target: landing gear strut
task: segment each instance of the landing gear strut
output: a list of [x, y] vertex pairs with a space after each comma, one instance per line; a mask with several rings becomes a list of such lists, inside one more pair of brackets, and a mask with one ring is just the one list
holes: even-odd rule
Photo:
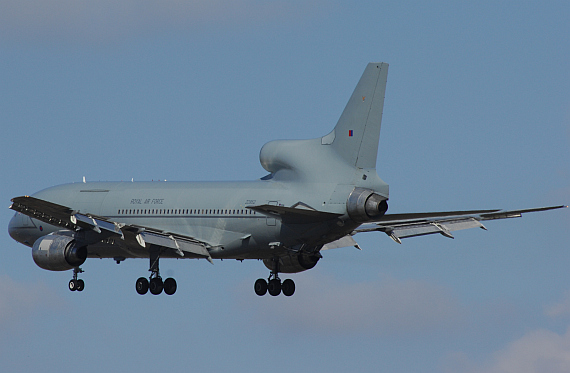
[[68, 286], [70, 291], [83, 291], [85, 285], [83, 280], [82, 279], [78, 279], [78, 273], [83, 273], [84, 271], [79, 267], [75, 267], [73, 270], [73, 276], [72, 280], [69, 281], [69, 285]]
[[264, 279], [259, 279], [255, 282], [254, 286], [254, 290], [257, 295], [262, 296], [269, 292], [270, 295], [274, 296], [278, 296], [282, 292], [286, 296], [290, 296], [294, 294], [295, 290], [295, 284], [293, 280], [287, 279], [282, 282], [281, 281], [278, 275], [279, 271], [279, 258], [274, 258], [273, 261], [274, 265], [269, 277], [267, 281]]
[[172, 295], [176, 292], [177, 286], [175, 279], [169, 278], [163, 281], [159, 273], [159, 262], [160, 252], [158, 248], [151, 246], [150, 255], [150, 266], [149, 270], [151, 273], [148, 280], [144, 277], [141, 277], [137, 279], [135, 287], [138, 294], [143, 295], [147, 293], [150, 289], [151, 294], [156, 295], [160, 294], [163, 290], [168, 295]]

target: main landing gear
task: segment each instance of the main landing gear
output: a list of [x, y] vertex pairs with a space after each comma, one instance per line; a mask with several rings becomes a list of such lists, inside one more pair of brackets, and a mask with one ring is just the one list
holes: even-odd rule
[[261, 278], [256, 281], [254, 285], [254, 290], [257, 295], [262, 296], [269, 292], [270, 295], [274, 296], [278, 296], [282, 292], [286, 296], [290, 296], [294, 294], [295, 290], [295, 284], [293, 280], [287, 279], [282, 282], [281, 281], [278, 275], [279, 258], [274, 258], [274, 268], [271, 272], [269, 277], [267, 281]]
[[83, 291], [85, 285], [83, 280], [82, 279], [78, 279], [78, 273], [83, 273], [84, 271], [79, 267], [75, 267], [73, 270], [73, 279], [69, 281], [69, 285], [68, 286], [70, 291]]
[[163, 281], [159, 273], [159, 260], [160, 252], [151, 248], [150, 257], [150, 270], [151, 274], [148, 280], [144, 277], [138, 278], [136, 282], [136, 290], [138, 294], [143, 295], [147, 293], [150, 289], [151, 294], [156, 295], [160, 294], [163, 290], [168, 295], [173, 295], [177, 289], [177, 284], [174, 278], [168, 278]]

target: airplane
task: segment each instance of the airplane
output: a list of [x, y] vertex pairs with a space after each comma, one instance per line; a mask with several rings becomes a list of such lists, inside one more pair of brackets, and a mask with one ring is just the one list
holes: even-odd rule
[[454, 238], [451, 232], [471, 228], [486, 228], [481, 221], [519, 217], [524, 213], [558, 209], [568, 206], [556, 206], [507, 211], [497, 210], [483, 210], [388, 214], [389, 186], [377, 175], [376, 164], [388, 69], [388, 63], [369, 63], [333, 130], [321, 138], [298, 140], [279, 140], [266, 143], [260, 151], [260, 163], [269, 174], [254, 181], [204, 182], [85, 182], [70, 183], [44, 189], [32, 195], [13, 198], [10, 208], [16, 212], [9, 224], [9, 233], [13, 239], [32, 248], [32, 258], [39, 267], [53, 271], [73, 270], [68, 286], [70, 291], [82, 291], [86, 284], [78, 277], [87, 258], [112, 258], [118, 263], [128, 258], [149, 258], [150, 277], [139, 277], [134, 285], [138, 294], [174, 294], [178, 288], [175, 279], [160, 277], [159, 262], [160, 258], [205, 259], [212, 263], [214, 259], [260, 259], [270, 272], [268, 279], [260, 278], [253, 284], [256, 295], [294, 295], [295, 283], [290, 279], [280, 280], [279, 273], [297, 273], [314, 268], [322, 256], [323, 250], [353, 246], [360, 249], [353, 235], [364, 232], [383, 232], [399, 245], [404, 238], [434, 234]]

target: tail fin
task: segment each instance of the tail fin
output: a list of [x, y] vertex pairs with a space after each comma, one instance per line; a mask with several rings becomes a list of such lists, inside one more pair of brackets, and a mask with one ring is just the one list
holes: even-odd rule
[[349, 164], [359, 168], [375, 169], [377, 156], [387, 77], [388, 63], [369, 63], [333, 131], [328, 135], [322, 138], [321, 143], [331, 145], [340, 156], [346, 160]]

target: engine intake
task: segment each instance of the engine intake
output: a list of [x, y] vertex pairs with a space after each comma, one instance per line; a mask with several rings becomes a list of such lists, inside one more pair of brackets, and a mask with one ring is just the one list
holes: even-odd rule
[[35, 242], [32, 249], [32, 256], [35, 263], [41, 268], [53, 271], [62, 271], [72, 269], [83, 264], [87, 257], [87, 250], [86, 246], [79, 247], [74, 239], [71, 237], [59, 235], [48, 235], [39, 238]]
[[[297, 255], [280, 257], [279, 268], [278, 267], [279, 272], [284, 273], [296, 273], [311, 269], [316, 265], [320, 258], [320, 256], [303, 254], [299, 254]], [[274, 268], [274, 264], [273, 259], [264, 259], [263, 262], [268, 269], [273, 270]]]
[[371, 190], [362, 188], [355, 188], [351, 193], [347, 201], [347, 211], [349, 216], [356, 222], [364, 222], [373, 219], [377, 219], [384, 215], [388, 209], [387, 199], [375, 193]]

